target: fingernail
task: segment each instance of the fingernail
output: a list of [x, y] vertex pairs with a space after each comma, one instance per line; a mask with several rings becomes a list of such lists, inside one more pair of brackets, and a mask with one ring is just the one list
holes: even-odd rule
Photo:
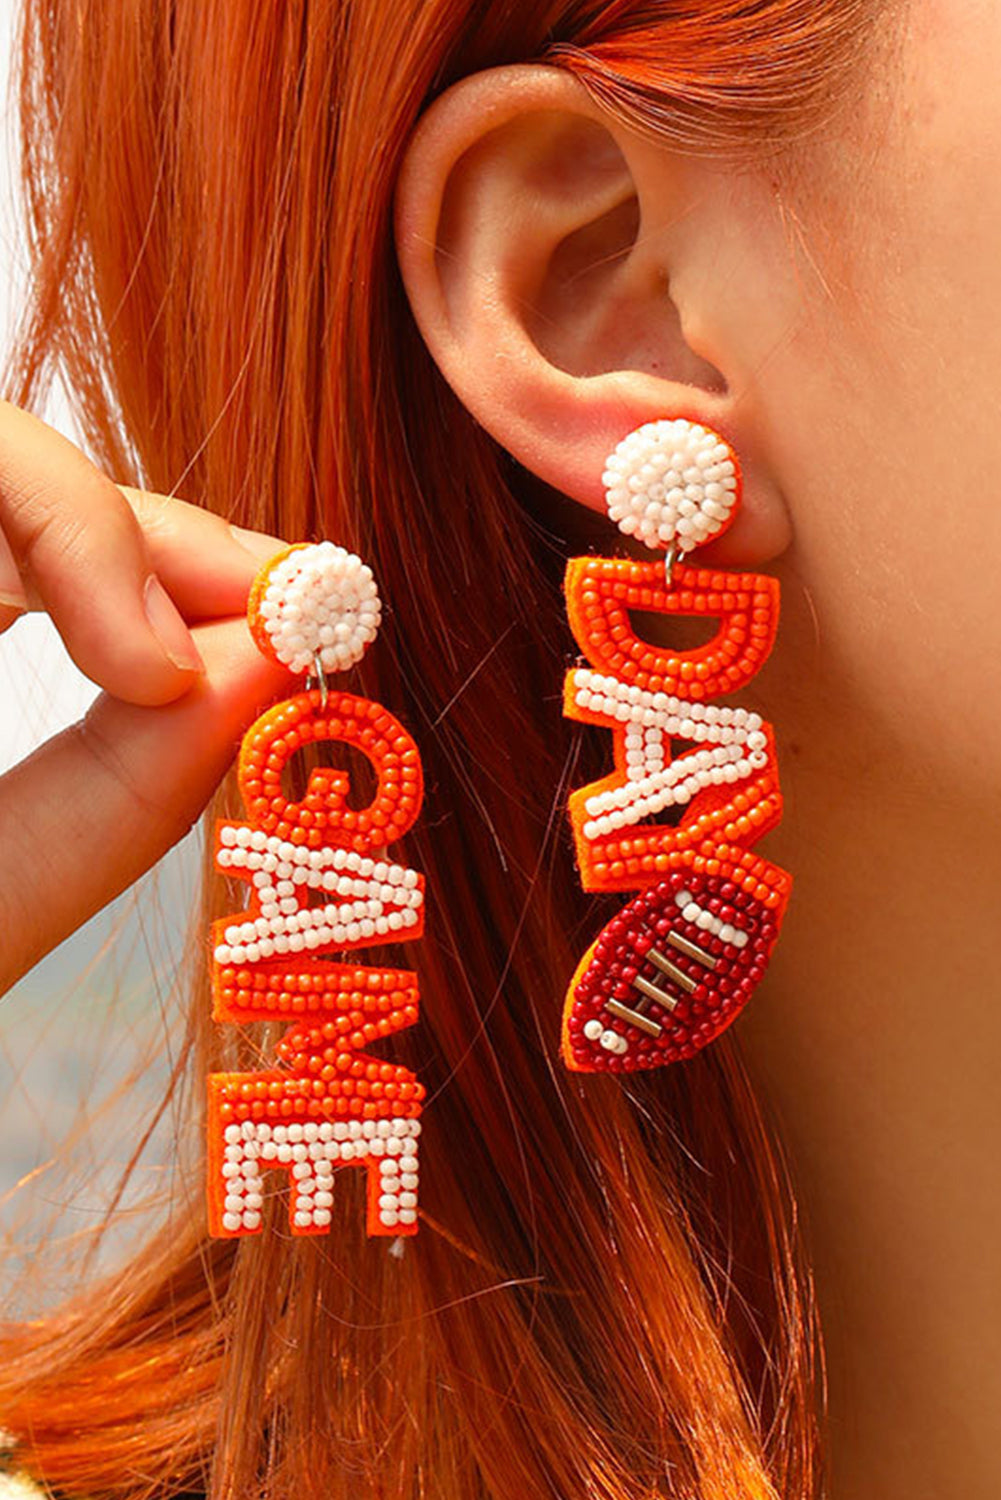
[[253, 557], [258, 564], [269, 559], [285, 549], [288, 544], [280, 539], [231, 524], [229, 528], [234, 540]]
[[157, 577], [151, 574], [145, 586], [144, 605], [147, 620], [163, 651], [174, 666], [181, 670], [203, 672], [204, 664], [191, 635], [178, 611]]

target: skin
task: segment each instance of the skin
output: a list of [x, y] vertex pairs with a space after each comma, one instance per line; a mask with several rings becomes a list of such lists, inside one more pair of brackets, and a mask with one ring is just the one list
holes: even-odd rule
[[[795, 173], [735, 170], [638, 137], [599, 113], [579, 84], [550, 68], [513, 66], [464, 79], [431, 107], [411, 142], [397, 196], [397, 252], [415, 317], [442, 372], [471, 411], [520, 462], [583, 505], [602, 510], [602, 460], [622, 435], [646, 420], [681, 413], [721, 430], [738, 450], [746, 479], [742, 511], [727, 536], [700, 554], [707, 563], [774, 571], [783, 583], [783, 621], [775, 656], [742, 701], [764, 710], [777, 727], [787, 817], [762, 850], [795, 874], [795, 895], [767, 982], [737, 1026], [746, 1059], [781, 1123], [799, 1185], [827, 1336], [833, 1500], [995, 1500], [1001, 1476], [996, 1414], [1001, 1404], [1001, 1182], [994, 1163], [1001, 1127], [999, 984], [994, 946], [1000, 885], [997, 744], [1001, 703], [986, 670], [1001, 654], [1001, 610], [992, 559], [1001, 555], [1001, 509], [988, 501], [1001, 461], [996, 375], [1001, 363], [1001, 99], [995, 86], [1001, 11], [991, 0], [923, 0], [852, 110], [809, 143]], [[89, 717], [0, 781], [0, 906], [6, 985], [151, 864], [194, 820], [230, 756], [241, 727], [285, 682], [253, 649], [241, 619], [252, 574], [282, 543], [242, 534], [181, 501], [118, 490], [65, 441], [22, 413], [0, 407], [0, 630], [27, 607], [48, 609], [75, 658], [106, 691]], [[164, 589], [152, 632], [142, 607], [151, 574]], [[628, 550], [609, 525], [608, 553]]]
[[[1001, 1131], [1001, 994], [996, 949], [1001, 871], [997, 745], [1001, 705], [991, 677], [1001, 654], [1001, 611], [994, 560], [1001, 556], [1001, 507], [990, 503], [1001, 461], [997, 371], [1001, 366], [1001, 99], [993, 78], [1001, 48], [1001, 7], [923, 0], [851, 109], [808, 144], [795, 172], [738, 171], [638, 137], [598, 112], [576, 81], [541, 66], [503, 68], [462, 81], [433, 105], [413, 139], [397, 196], [397, 250], [411, 305], [432, 354], [465, 405], [520, 462], [583, 505], [602, 510], [601, 461], [624, 433], [650, 419], [681, 413], [721, 430], [741, 455], [746, 481], [742, 512], [728, 534], [699, 554], [708, 562], [774, 571], [783, 583], [783, 621], [774, 658], [742, 700], [764, 710], [777, 729], [786, 817], [761, 850], [795, 874], [794, 899], [767, 981], [737, 1026], [746, 1060], [780, 1122], [800, 1188], [827, 1341], [832, 1500], [993, 1500], [1001, 1484], [997, 1415], [1001, 1399], [1001, 1176], [995, 1166]], [[609, 523], [608, 553], [631, 550]]]
[[285, 544], [274, 538], [232, 529], [212, 514], [176, 499], [118, 488], [65, 439], [31, 416], [0, 402], [0, 633], [28, 608], [47, 609], [76, 663], [104, 690], [84, 720], [48, 742], [0, 780], [3, 858], [0, 862], [0, 992], [154, 863], [195, 821], [230, 760], [244, 723], [289, 680], [254, 649], [245, 625], [248, 589], [259, 566]]

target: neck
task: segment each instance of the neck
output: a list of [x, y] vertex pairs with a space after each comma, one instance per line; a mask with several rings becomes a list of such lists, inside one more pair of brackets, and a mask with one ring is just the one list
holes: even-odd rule
[[[764, 683], [762, 706], [775, 723], [786, 808], [784, 823], [759, 848], [796, 878], [789, 912], [764, 985], [736, 1026], [751, 1073], [776, 1111], [798, 1181], [827, 1343], [832, 1500], [994, 1499], [1001, 1485], [996, 1415], [1001, 1404], [1001, 1280], [997, 1272], [1001, 1203], [997, 1150], [1001, 1135], [1001, 962], [996, 945], [1001, 848], [984, 808], [963, 805], [963, 791], [936, 786], [933, 746], [908, 746], [873, 706], [851, 703], [850, 680], [814, 648], [795, 620]], [[927, 752], [924, 768], [905, 757]]]

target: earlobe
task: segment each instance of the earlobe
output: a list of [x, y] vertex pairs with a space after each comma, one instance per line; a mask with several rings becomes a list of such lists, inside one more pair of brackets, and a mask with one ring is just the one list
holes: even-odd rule
[[[694, 351], [683, 335], [684, 313], [703, 322], [702, 309], [679, 307], [674, 283], [711, 290], [711, 277], [689, 275], [706, 237], [718, 255], [718, 238], [708, 220], [701, 229], [697, 212], [707, 170], [612, 120], [569, 73], [539, 64], [493, 69], [464, 79], [435, 101], [414, 132], [399, 179], [395, 207], [396, 251], [411, 308], [432, 356], [464, 405], [504, 448], [545, 482], [594, 509], [604, 510], [603, 460], [625, 434], [652, 419], [683, 416], [729, 435], [737, 448], [747, 445], [735, 427], [726, 371]], [[789, 541], [785, 519], [754, 503], [753, 474], [746, 505], [756, 555], [769, 556]], [[721, 541], [720, 558], [734, 543]]]

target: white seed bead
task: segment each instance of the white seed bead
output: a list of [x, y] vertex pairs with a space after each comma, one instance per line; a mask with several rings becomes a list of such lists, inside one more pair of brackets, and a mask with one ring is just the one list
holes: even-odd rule
[[743, 948], [749, 940], [749, 935], [745, 930], [725, 923], [695, 901], [691, 892], [683, 891], [675, 894], [675, 903], [681, 910], [682, 917], [700, 928], [739, 948]]
[[372, 572], [357, 556], [328, 541], [294, 549], [267, 571], [267, 583], [257, 608], [275, 657], [294, 673], [312, 672], [316, 656], [326, 672], [344, 671], [359, 660], [376, 635], [381, 619], [381, 605]]
[[625, 534], [636, 536], [652, 548], [666, 548], [676, 543], [683, 552], [700, 545], [721, 529], [731, 514], [738, 497], [736, 464], [730, 447], [712, 430], [683, 418], [647, 422], [627, 435], [608, 458], [603, 476], [608, 513]]
[[[734, 708], [695, 704], [662, 692], [654, 693], [629, 685], [617, 677], [582, 668], [574, 670], [574, 697], [579, 704], [618, 723], [624, 721], [634, 726], [626, 736], [626, 778], [615, 787], [588, 797], [584, 803], [589, 816], [583, 827], [585, 837], [592, 840], [635, 823], [667, 807], [688, 802], [709, 786], [735, 783], [768, 763], [767, 740], [760, 733], [760, 717]], [[713, 748], [684, 754], [666, 764], [664, 741], [673, 738], [709, 742]]]

